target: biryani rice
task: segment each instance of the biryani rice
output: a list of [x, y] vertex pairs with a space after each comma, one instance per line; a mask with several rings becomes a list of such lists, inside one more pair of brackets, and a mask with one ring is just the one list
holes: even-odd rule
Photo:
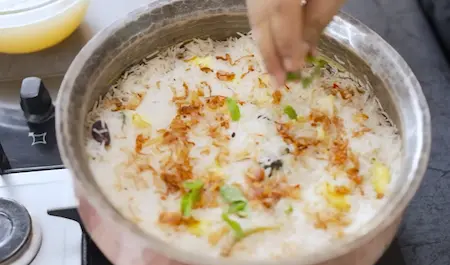
[[[86, 117], [86, 150], [90, 160], [90, 167], [98, 184], [109, 200], [124, 216], [147, 232], [181, 248], [214, 256], [260, 259], [274, 259], [307, 255], [350, 236], [375, 215], [386, 201], [399, 174], [401, 158], [401, 140], [396, 128], [391, 123], [368, 87], [351, 75], [329, 64], [321, 70], [321, 77], [316, 79], [305, 89], [300, 82], [287, 82], [286, 86], [277, 89], [272, 86], [252, 37], [248, 34], [222, 41], [196, 39], [184, 45], [180, 44], [147, 59], [127, 71], [96, 104]], [[93, 126], [97, 121], [97, 126], [106, 126], [108, 142], [94, 136]], [[237, 190], [242, 198], [230, 202], [223, 193], [226, 188]], [[186, 210], [181, 200], [192, 198], [192, 210]], [[197, 195], [193, 195], [193, 179], [202, 184]], [[295, 120], [284, 112], [288, 106], [295, 110]], [[308, 65], [304, 73], [311, 72], [314, 66]], [[237, 223], [243, 234], [236, 230]], [[233, 213], [233, 207], [241, 207]]]

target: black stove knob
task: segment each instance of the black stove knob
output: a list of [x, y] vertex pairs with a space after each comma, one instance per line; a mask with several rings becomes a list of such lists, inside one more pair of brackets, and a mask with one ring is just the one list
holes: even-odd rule
[[20, 104], [25, 116], [26, 120], [30, 123], [36, 123], [38, 124], [43, 123], [50, 119], [54, 117], [54, 107], [49, 93], [45, 87], [41, 79], [36, 77], [28, 77], [23, 80], [20, 92], [20, 96], [21, 100]]

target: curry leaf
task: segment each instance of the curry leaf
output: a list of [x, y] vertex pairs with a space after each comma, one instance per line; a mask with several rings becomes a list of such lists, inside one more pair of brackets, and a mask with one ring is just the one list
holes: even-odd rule
[[292, 106], [289, 105], [284, 108], [284, 113], [291, 119], [295, 119], [297, 118], [297, 114], [295, 110]]
[[241, 115], [240, 112], [239, 106], [236, 100], [235, 100], [231, 98], [227, 98], [226, 101], [227, 106], [230, 113], [231, 117], [233, 121], [237, 121], [239, 120]]

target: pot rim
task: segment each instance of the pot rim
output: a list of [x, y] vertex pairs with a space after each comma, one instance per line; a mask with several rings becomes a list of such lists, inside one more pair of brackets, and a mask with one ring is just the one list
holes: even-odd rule
[[[422, 129], [422, 133], [412, 137], [417, 142], [411, 164], [406, 167], [402, 160], [403, 173], [407, 176], [410, 181], [402, 187], [376, 217], [370, 220], [368, 226], [355, 237], [344, 239], [327, 250], [322, 250], [316, 255], [302, 256], [300, 261], [294, 257], [278, 260], [255, 260], [227, 258], [229, 259], [217, 258], [188, 251], [167, 243], [158, 237], [150, 235], [136, 225], [124, 218], [108, 200], [104, 194], [91, 184], [82, 179], [86, 178], [85, 173], [74, 169], [79, 168], [78, 161], [73, 149], [68, 144], [71, 136], [68, 120], [65, 118], [69, 116], [67, 107], [70, 96], [73, 92], [75, 78], [81, 71], [97, 47], [125, 24], [134, 20], [140, 15], [155, 9], [181, 0], [158, 0], [150, 4], [135, 10], [124, 18], [117, 20], [112, 24], [98, 33], [83, 47], [70, 66], [64, 78], [58, 97], [58, 107], [56, 113], [56, 120], [58, 145], [64, 164], [71, 172], [77, 185], [88, 195], [89, 200], [95, 208], [99, 209], [104, 218], [110, 218], [138, 238], [153, 250], [172, 259], [189, 264], [227, 264], [231, 261], [244, 265], [273, 265], [282, 262], [289, 265], [299, 264], [308, 265], [324, 262], [348, 253], [362, 245], [366, 244], [378, 234], [385, 230], [397, 217], [401, 215], [419, 187], [427, 167], [431, 145], [431, 125], [429, 109], [417, 78], [398, 52], [376, 33], [359, 21], [346, 13], [340, 12], [331, 23], [345, 23], [349, 27], [355, 27], [360, 31], [375, 38], [384, 53], [388, 54], [402, 71], [402, 77], [410, 82], [410, 94], [413, 100], [412, 104], [414, 115], [414, 122], [418, 129]], [[324, 33], [335, 40], [337, 36], [330, 33], [330, 25]], [[412, 132], [404, 132], [405, 135]], [[78, 177], [82, 174], [83, 178]]]

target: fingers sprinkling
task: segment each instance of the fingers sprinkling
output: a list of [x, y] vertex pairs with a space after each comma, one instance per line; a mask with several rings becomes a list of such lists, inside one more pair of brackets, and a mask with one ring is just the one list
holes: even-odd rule
[[280, 57], [277, 53], [275, 45], [273, 41], [272, 33], [270, 29], [269, 21], [261, 24], [254, 28], [254, 33], [256, 41], [260, 49], [261, 54], [266, 65], [267, 70], [275, 79], [278, 87], [279, 86], [283, 85], [285, 80], [285, 71], [281, 63]]

